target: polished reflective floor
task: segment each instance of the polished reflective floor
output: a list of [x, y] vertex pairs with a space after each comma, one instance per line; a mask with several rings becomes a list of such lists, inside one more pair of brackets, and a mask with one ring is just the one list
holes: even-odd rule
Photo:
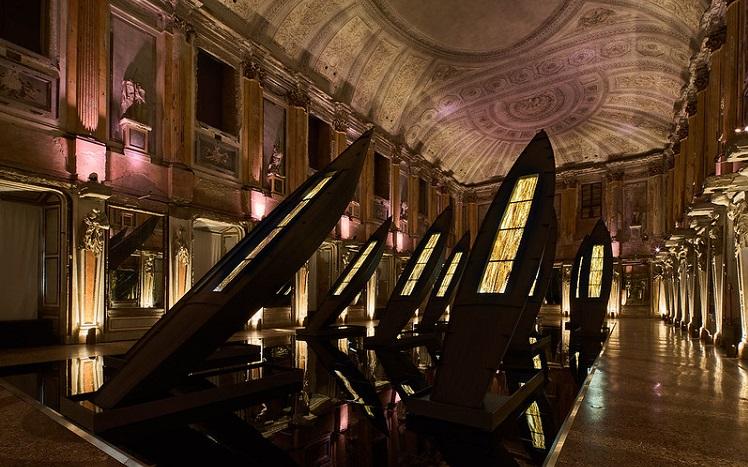
[[[362, 351], [360, 340], [341, 340], [321, 354], [320, 349], [295, 339], [295, 332], [289, 328], [240, 332], [232, 339], [262, 346], [262, 359], [271, 360], [279, 366], [305, 368], [304, 391], [298, 396], [280, 398], [242, 409], [235, 413], [274, 444], [287, 452], [301, 465], [373, 466], [384, 465], [438, 465], [443, 462], [439, 449], [430, 438], [408, 430], [402, 403], [386, 381], [386, 377], [373, 352]], [[92, 346], [59, 346], [21, 351], [12, 350], [0, 355], [0, 384], [26, 394], [27, 400], [33, 399], [58, 412], [62, 398], [96, 390], [105, 379], [104, 356], [120, 354], [129, 348], [130, 342]], [[576, 388], [566, 369], [557, 364], [552, 370], [552, 382], [547, 389], [552, 393], [554, 423], [557, 427], [567, 414], [576, 394]], [[232, 372], [208, 378], [217, 386], [255, 379], [262, 376], [262, 370], [256, 369]], [[529, 456], [522, 442], [514, 441], [505, 446], [521, 465], [537, 465], [543, 460]], [[411, 357], [417, 366], [430, 375], [431, 359], [425, 349], [411, 351]], [[117, 454], [135, 455], [132, 443], [104, 437], [103, 440], [118, 448]], [[176, 460], [174, 452], [151, 452], [144, 460], [162, 464], [163, 459]], [[561, 316], [544, 319], [545, 328], [560, 330]], [[563, 361], [564, 347], [560, 331], [557, 338], [556, 361]], [[501, 392], [506, 390], [504, 378], [499, 374], [491, 390]], [[14, 460], [22, 463], [30, 459], [20, 456]], [[373, 323], [366, 323], [369, 333], [373, 332]], [[553, 435], [543, 442], [550, 446]], [[374, 417], [369, 410], [383, 415]], [[349, 391], [341, 390], [350, 383]], [[390, 433], [387, 437], [381, 428]]]
[[559, 442], [561, 452], [552, 454], [550, 460], [558, 456], [556, 465], [628, 465], [632, 466], [665, 465], [706, 465], [711, 466], [748, 465], [748, 371], [742, 362], [722, 356], [713, 346], [708, 346], [659, 320], [626, 318], [619, 319], [586, 389], [584, 397], [567, 433], [562, 432]]

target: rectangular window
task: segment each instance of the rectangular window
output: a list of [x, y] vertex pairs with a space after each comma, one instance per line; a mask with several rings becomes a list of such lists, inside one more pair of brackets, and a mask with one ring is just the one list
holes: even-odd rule
[[410, 274], [400, 294], [400, 295], [407, 296], [411, 294], [423, 272], [423, 271], [431, 256], [438, 240], [441, 234], [437, 233], [433, 233], [429, 238], [424, 249], [420, 252], [415, 265]]
[[197, 56], [197, 96], [196, 113], [198, 121], [211, 127], [233, 135], [238, 135], [238, 115], [236, 98], [237, 92], [237, 73], [232, 67], [214, 57], [203, 50], [199, 50]]
[[599, 244], [593, 245], [590, 269], [588, 287], [588, 297], [592, 297], [596, 298], [601, 296], [601, 292], [604, 257], [604, 250], [603, 245]]
[[277, 225], [234, 269], [223, 279], [219, 285], [214, 288], [214, 292], [221, 292], [261, 251], [283, 230], [324, 187], [336, 173], [332, 172], [317, 182], [315, 186], [308, 190], [302, 199]]
[[449, 265], [446, 273], [440, 285], [436, 295], [438, 297], [443, 297], [445, 296], [450, 284], [451, 283], [455, 272], [459, 264], [461, 258], [463, 254], [462, 252], [457, 252], [453, 257]]
[[46, 0], [1, 0], [0, 5], [0, 38], [31, 51], [41, 55], [47, 55], [48, 29], [48, 4]]
[[373, 250], [376, 245], [376, 242], [370, 242], [362, 254], [358, 256], [352, 267], [348, 270], [345, 276], [338, 286], [334, 292], [334, 295], [340, 295], [358, 271]]
[[602, 196], [602, 184], [599, 182], [595, 183], [583, 184], [581, 188], [581, 218], [585, 219], [590, 218], [597, 218], [601, 216]]
[[386, 200], [390, 200], [390, 163], [389, 159], [376, 152], [374, 155], [374, 195]]
[[491, 255], [484, 271], [478, 291], [480, 293], [504, 293], [524, 231], [530, 212], [538, 180], [538, 174], [520, 177], [515, 184], [510, 199], [502, 216], [500, 226], [493, 243]]

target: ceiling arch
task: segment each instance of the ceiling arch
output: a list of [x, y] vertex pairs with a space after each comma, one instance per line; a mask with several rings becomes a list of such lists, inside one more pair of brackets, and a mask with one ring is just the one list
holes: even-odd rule
[[216, 0], [212, 2], [247, 22], [254, 40], [274, 51], [292, 67], [308, 74], [325, 90], [392, 135], [401, 137], [408, 146], [464, 184], [478, 183], [504, 175], [526, 143], [541, 127], [547, 130], [554, 146], [559, 166], [571, 166], [644, 153], [665, 147], [672, 128], [674, 102], [679, 98], [700, 20], [709, 3], [705, 0], [549, 0], [541, 2], [518, 2], [511, 0], [465, 0], [458, 9], [448, 0], [413, 3], [409, 0]]

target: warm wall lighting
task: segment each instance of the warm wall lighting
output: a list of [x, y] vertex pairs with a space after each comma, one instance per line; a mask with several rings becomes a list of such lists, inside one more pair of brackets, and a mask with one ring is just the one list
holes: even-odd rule
[[256, 220], [260, 220], [264, 218], [266, 211], [267, 204], [266, 199], [263, 193], [259, 191], [251, 191], [251, 209], [252, 217]]

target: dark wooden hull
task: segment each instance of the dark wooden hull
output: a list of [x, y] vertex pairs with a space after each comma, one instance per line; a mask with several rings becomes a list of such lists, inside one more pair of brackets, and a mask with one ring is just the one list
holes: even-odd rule
[[[570, 353], [570, 366], [577, 381], [581, 383], [585, 376], [589, 367], [602, 349], [602, 344], [607, 336], [603, 326], [607, 312], [608, 303], [612, 286], [613, 270], [613, 260], [611, 238], [609, 232], [601, 218], [590, 233], [584, 239], [578, 250], [572, 270], [570, 289]], [[603, 245], [602, 273], [599, 296], [590, 296], [590, 273], [592, 252], [595, 245]]]
[[[434, 330], [439, 319], [444, 313], [448, 305], [452, 302], [463, 273], [467, 264], [468, 255], [470, 250], [470, 233], [466, 232], [453, 248], [449, 256], [444, 264], [432, 290], [429, 300], [425, 308], [419, 327], [419, 331]], [[461, 253], [462, 256], [454, 271], [451, 281], [442, 297], [438, 295], [440, 285], [444, 279], [448, 272], [448, 268], [457, 253]]]
[[[96, 394], [94, 401], [99, 407], [106, 409], [124, 405], [129, 402], [161, 396], [181, 380], [191, 365], [204, 359], [244, 325], [251, 316], [284, 284], [288, 282], [332, 230], [353, 196], [372, 137], [370, 130], [350, 146], [335, 160], [305, 182], [289, 196], [228, 253], [133, 346], [126, 356], [127, 362]], [[284, 228], [277, 229], [287, 217], [307, 196], [306, 204]], [[321, 185], [328, 176], [333, 177]]]
[[[340, 314], [352, 302], [356, 295], [360, 292], [376, 270], [386, 246], [386, 241], [393, 221], [389, 217], [370, 237], [341, 273], [324, 298], [318, 309], [309, 319], [305, 331], [312, 333], [334, 324]], [[336, 295], [336, 291], [358, 260], [364, 253], [367, 246], [375, 241], [373, 248], [360, 265], [358, 271], [350, 279], [349, 283]]]
[[[545, 132], [540, 132], [528, 145], [519, 157], [499, 188], [478, 232], [452, 307], [441, 359], [430, 400], [442, 404], [474, 409], [481, 409], [491, 381], [509, 346], [515, 326], [520, 319], [545, 249], [548, 232], [552, 225], [555, 184], [555, 163], [553, 149]], [[503, 293], [479, 293], [483, 275], [486, 270], [503, 215], [508, 206], [515, 185], [520, 177], [538, 175], [529, 213], [506, 285]]]
[[[452, 222], [452, 208], [450, 205], [438, 216], [419, 242], [393, 290], [373, 337], [367, 341], [371, 345], [380, 347], [388, 345], [394, 341], [414, 314], [418, 306], [422, 303], [435, 281], [438, 273], [443, 263], [447, 240]], [[440, 234], [431, 254], [418, 280], [411, 293], [404, 295], [402, 293], [421, 253], [426, 247], [428, 240], [434, 234]]]

